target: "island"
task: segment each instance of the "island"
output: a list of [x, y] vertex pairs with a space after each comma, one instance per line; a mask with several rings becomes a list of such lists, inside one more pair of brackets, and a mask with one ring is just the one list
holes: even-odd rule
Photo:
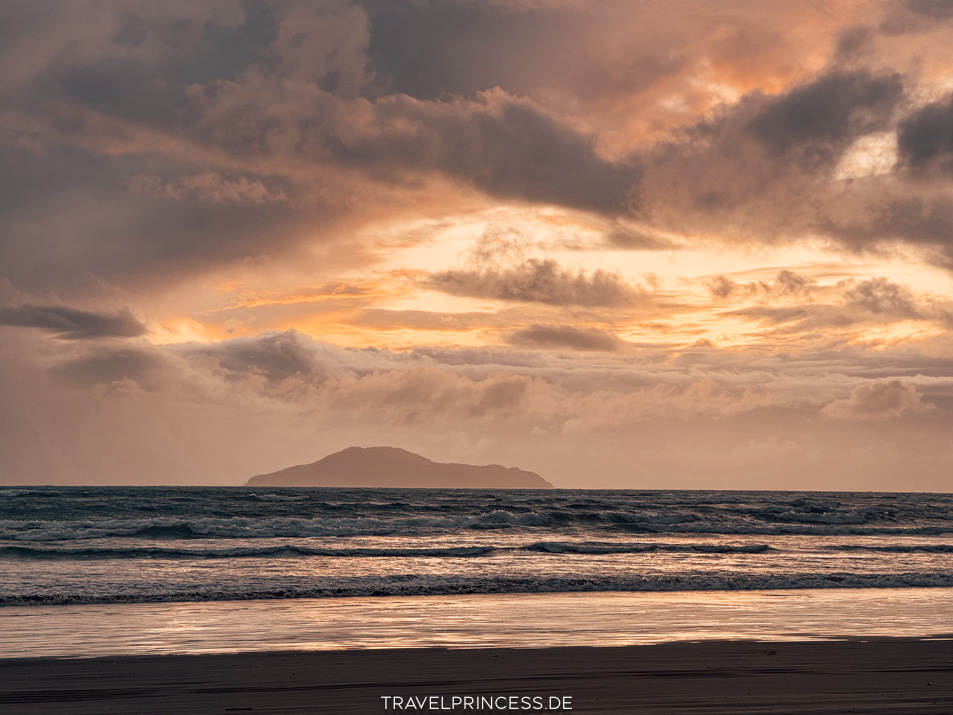
[[310, 464], [295, 466], [271, 473], [254, 476], [244, 486], [427, 488], [514, 489], [552, 489], [553, 485], [535, 473], [514, 467], [508, 468], [497, 464], [481, 466], [452, 463], [439, 463], [400, 448], [388, 447], [350, 447]]

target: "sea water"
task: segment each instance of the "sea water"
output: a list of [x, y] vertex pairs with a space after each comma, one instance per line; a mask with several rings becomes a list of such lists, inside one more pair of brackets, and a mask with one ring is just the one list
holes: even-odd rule
[[776, 640], [848, 637], [945, 637], [953, 610], [953, 496], [936, 494], [553, 490], [539, 491], [41, 487], [0, 489], [0, 657], [98, 655], [385, 647], [517, 647], [571, 645], [620, 645], [716, 638]]
[[365, 596], [404, 596], [469, 594], [953, 586], [953, 495], [933, 494], [666, 491], [311, 489], [285, 488], [45, 487], [0, 489], [0, 605], [98, 604]]

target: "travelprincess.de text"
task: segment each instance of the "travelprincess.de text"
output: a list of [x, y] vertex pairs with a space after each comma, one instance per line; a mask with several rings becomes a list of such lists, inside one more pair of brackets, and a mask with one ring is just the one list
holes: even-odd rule
[[487, 711], [572, 711], [572, 696], [498, 696], [472, 695], [433, 696], [381, 696], [384, 710], [416, 711], [437, 710], [451, 711], [456, 710]]

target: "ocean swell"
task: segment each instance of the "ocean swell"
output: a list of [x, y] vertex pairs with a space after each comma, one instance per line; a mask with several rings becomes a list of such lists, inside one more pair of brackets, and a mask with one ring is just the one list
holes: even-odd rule
[[792, 575], [770, 575], [740, 572], [729, 575], [716, 575], [704, 573], [687, 573], [675, 575], [637, 576], [518, 578], [480, 578], [409, 576], [354, 579], [304, 586], [292, 585], [253, 589], [131, 590], [105, 595], [101, 594], [50, 590], [25, 593], [0, 593], [0, 606], [199, 601], [220, 601], [375, 596], [409, 596], [473, 594], [587, 592], [593, 591], [646, 592], [712, 590], [761, 590], [841, 588], [953, 587], [953, 575], [930, 573], [858, 574], [836, 572]]

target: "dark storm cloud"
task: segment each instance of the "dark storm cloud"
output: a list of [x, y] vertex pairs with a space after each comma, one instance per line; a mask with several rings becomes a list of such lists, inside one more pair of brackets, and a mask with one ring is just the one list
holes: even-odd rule
[[536, 325], [514, 332], [507, 337], [508, 342], [515, 345], [543, 348], [566, 348], [583, 351], [616, 351], [624, 344], [614, 335], [604, 330], [575, 328], [571, 326], [549, 325]]
[[203, 145], [212, 144], [241, 159], [270, 158], [311, 162], [360, 171], [380, 181], [400, 180], [405, 175], [438, 172], [454, 180], [471, 185], [492, 196], [558, 204], [612, 214], [624, 213], [636, 204], [641, 170], [634, 162], [611, 162], [597, 153], [595, 138], [552, 116], [528, 100], [512, 97], [496, 89], [472, 100], [456, 98], [422, 102], [403, 95], [390, 95], [373, 101], [342, 99], [312, 86], [284, 90], [278, 83], [259, 86], [214, 82], [193, 97], [197, 119], [186, 127], [188, 134]]
[[953, 0], [909, 0], [903, 4], [907, 9], [917, 14], [926, 16], [932, 19], [942, 20], [953, 18]]
[[[143, 283], [173, 275], [179, 278], [220, 266], [225, 262], [269, 252], [278, 252], [296, 241], [306, 217], [270, 204], [231, 205], [142, 196], [124, 198], [100, 195], [86, 198], [90, 202], [79, 215], [55, 211], [44, 217], [32, 217], [10, 228], [7, 235], [13, 240], [0, 242], [0, 257], [5, 273], [19, 286], [36, 291], [82, 286], [93, 276], [116, 280], [130, 278]], [[323, 222], [334, 215], [334, 209], [314, 217], [309, 230], [320, 230]], [[70, 260], [49, 262], [45, 257], [62, 251], [65, 245], [69, 246]], [[263, 244], [266, 234], [271, 240]]]
[[923, 172], [932, 168], [946, 174], [953, 174], [953, 94], [943, 100], [926, 105], [901, 123], [898, 134], [898, 148], [901, 160], [915, 172]]
[[[594, 140], [563, 124], [527, 103], [506, 101], [497, 112], [476, 112], [468, 118], [423, 123], [416, 140], [402, 146], [400, 140], [390, 143], [409, 167], [414, 165], [413, 156], [424, 157], [424, 162], [450, 176], [470, 182], [490, 195], [559, 204], [570, 207], [594, 210], [609, 214], [625, 212], [636, 204], [640, 171], [636, 166], [609, 162], [599, 157], [595, 150]], [[374, 157], [375, 161], [388, 156], [388, 147], [374, 143], [360, 149], [365, 158]]]
[[[211, 7], [198, 4], [162, 7], [131, 3], [98, 3], [98, 23], [66, 2], [8, 4], [0, 14], [0, 26], [19, 29], [10, 33], [9, 46], [21, 51], [30, 40], [40, 48], [27, 58], [35, 63], [35, 72], [21, 75], [14, 91], [5, 96], [7, 106], [33, 107], [58, 100], [72, 101], [118, 117], [158, 124], [171, 123], [185, 103], [187, 86], [217, 79], [232, 80], [262, 55], [275, 38], [275, 13], [258, 2], [239, 3], [226, 0]], [[24, 12], [30, 6], [46, 8], [39, 14]], [[63, 43], [64, 28], [75, 33]]]
[[[45, 288], [85, 276], [113, 278], [205, 270], [218, 264], [281, 253], [305, 241], [331, 242], [337, 234], [324, 228], [341, 216], [361, 216], [365, 208], [406, 205], [403, 192], [433, 192], [432, 177], [449, 193], [462, 186], [497, 198], [565, 206], [614, 217], [635, 216], [646, 230], [607, 234], [609, 248], [656, 248], [670, 245], [655, 235], [706, 235], [767, 242], [820, 232], [855, 248], [890, 239], [942, 246], [951, 243], [949, 200], [926, 191], [915, 195], [896, 172], [892, 186], [874, 177], [848, 185], [834, 179], [837, 163], [859, 137], [892, 129], [915, 78], [856, 68], [842, 57], [873, 38], [863, 29], [841, 33], [841, 54], [815, 76], [774, 94], [755, 89], [734, 102], [702, 110], [707, 118], [684, 131], [659, 119], [653, 135], [669, 140], [633, 149], [637, 131], [619, 117], [638, 110], [634, 98], [665, 76], [672, 82], [694, 62], [688, 48], [714, 53], [698, 28], [639, 50], [591, 46], [617, 12], [582, 13], [566, 4], [358, 2], [103, 5], [101, 21], [67, 3], [50, 5], [50, 12], [4, 7], [0, 41], [13, 49], [0, 73], [0, 190], [0, 266], [23, 289]], [[901, 126], [901, 163], [918, 171], [931, 167], [951, 172], [950, 101], [919, 110]], [[924, 0], [907, 3], [906, 16], [942, 16], [946, 4]], [[552, 49], [571, 39], [573, 62]], [[662, 100], [646, 96], [647, 118]], [[645, 20], [634, 9], [625, 22]]]
[[395, 134], [341, 147], [337, 153], [343, 162], [394, 168], [430, 168], [473, 184], [490, 195], [553, 203], [611, 213], [622, 212], [634, 201], [639, 172], [637, 167], [609, 162], [596, 155], [594, 140], [562, 124], [527, 102], [504, 99], [487, 105], [460, 105], [456, 112], [441, 111], [442, 107], [420, 107], [403, 101], [381, 110], [381, 120], [387, 124], [410, 120], [418, 127], [411, 135]]
[[502, 8], [480, 3], [467, 4], [452, 2], [422, 4], [405, 0], [365, 0], [360, 4], [367, 10], [370, 20], [371, 36], [367, 54], [377, 70], [377, 80], [387, 92], [399, 92], [421, 99], [437, 99], [448, 94], [465, 95], [495, 86], [504, 86], [507, 78], [507, 69], [504, 65], [473, 62], [485, 51], [491, 40], [497, 47], [525, 40], [527, 25], [533, 23], [533, 17], [525, 13], [505, 13]]
[[22, 305], [13, 307], [0, 307], [0, 325], [37, 328], [51, 332], [64, 339], [73, 340], [81, 340], [116, 337], [125, 338], [141, 336], [145, 333], [145, 328], [127, 309], [111, 315], [57, 306]]
[[[40, 155], [23, 149], [0, 150], [0, 272], [23, 289], [33, 292], [76, 288], [94, 276], [114, 280], [128, 275], [140, 281], [173, 273], [179, 277], [264, 251], [280, 251], [297, 242], [303, 224], [314, 235], [343, 212], [340, 208], [324, 204], [314, 196], [302, 210], [288, 210], [301, 194], [283, 181], [267, 178], [260, 180], [231, 172], [176, 172], [163, 162], [132, 157], [98, 157], [65, 146]], [[147, 167], [163, 168], [169, 179], [142, 174]]]
[[[386, 73], [385, 56], [368, 51], [368, 43], [392, 40], [397, 29], [378, 19], [372, 29], [359, 6], [333, 2], [268, 4], [223, 2], [210, 5], [103, 4], [98, 21], [69, 3], [51, 3], [46, 13], [3, 7], [0, 35], [8, 50], [0, 82], [0, 271], [24, 289], [38, 293], [58, 286], [73, 288], [93, 277], [111, 280], [157, 278], [201, 271], [247, 257], [279, 254], [304, 240], [332, 242], [335, 234], [322, 228], [362, 206], [370, 191], [411, 190], [436, 173], [495, 197], [563, 205], [617, 215], [636, 204], [640, 171], [632, 162], [607, 160], [596, 150], [596, 137], [521, 97], [497, 90], [465, 97], [439, 94], [420, 102], [393, 86], [384, 91], [374, 72]], [[471, 12], [462, 6], [426, 10], [438, 25], [444, 16]]]
[[837, 59], [843, 62], [847, 61], [868, 45], [874, 36], [873, 29], [863, 26], [854, 26], [841, 31], [838, 35], [837, 42]]
[[535, 302], [557, 305], [600, 306], [630, 306], [640, 301], [643, 296], [614, 273], [598, 270], [590, 274], [565, 269], [553, 260], [528, 259], [521, 264], [510, 268], [486, 268], [482, 270], [450, 270], [431, 274], [423, 284], [427, 287], [453, 295], [512, 301]]
[[902, 2], [888, 2], [884, 4], [885, 14], [879, 25], [879, 30], [888, 37], [893, 37], [909, 34], [925, 34], [953, 18], [953, 2], [949, 0], [906, 0]]
[[[188, 146], [175, 136], [176, 126], [185, 120], [187, 89], [194, 82], [235, 78], [268, 45], [274, 34], [258, 3], [245, 3], [243, 12], [233, 12], [237, 6], [224, 2], [209, 6], [156, 6], [104, 3], [96, 7], [104, 14], [95, 21], [69, 3], [42, 3], [48, 11], [26, 18], [25, 6], [4, 6], [0, 27], [20, 27], [23, 31], [10, 39], [0, 75], [0, 272], [26, 291], [72, 290], [100, 279], [141, 281], [186, 275], [244, 257], [282, 251], [299, 240], [296, 227], [305, 222], [320, 235], [321, 226], [342, 212], [322, 201], [320, 188], [306, 182], [292, 189], [279, 177], [254, 177], [238, 172], [201, 170], [208, 152]], [[292, 212], [286, 205], [304, 194], [308, 200]], [[274, 198], [289, 199], [279, 209]]]
[[[216, 165], [204, 148], [191, 146], [179, 128], [189, 121], [188, 88], [204, 82], [234, 80], [254, 62], [269, 63], [266, 51], [275, 39], [275, 13], [259, 2], [167, 5], [97, 2], [95, 11], [85, 12], [73, 3], [7, 3], [0, 11], [0, 47], [4, 57], [0, 87], [0, 272], [26, 291], [72, 290], [100, 279], [140, 281], [180, 276], [265, 252], [279, 253], [300, 239], [295, 227], [304, 222], [319, 236], [323, 224], [342, 213], [324, 200], [321, 188], [308, 180], [290, 188], [282, 177], [249, 175]], [[196, 177], [221, 177], [217, 186], [194, 181]], [[281, 210], [273, 205], [275, 196], [287, 200]]]
[[785, 95], [768, 103], [748, 124], [749, 131], [774, 155], [786, 154], [811, 167], [830, 165], [835, 162], [855, 138], [884, 127], [903, 93], [903, 84], [899, 75], [874, 77], [865, 72], [835, 73], [794, 89]]
[[[848, 147], [857, 139], [872, 132], [887, 128], [902, 99], [904, 88], [903, 78], [898, 74], [874, 75], [864, 70], [849, 72], [838, 71], [822, 75], [776, 96], [768, 97], [756, 92], [744, 97], [713, 124], [700, 126], [701, 136], [712, 148], [727, 152], [738, 152], [740, 157], [754, 158], [746, 154], [743, 145], [753, 139], [767, 154], [762, 160], [781, 173], [781, 180], [791, 180], [789, 162], [796, 162], [801, 170], [815, 176], [814, 171], [832, 169]], [[759, 166], [751, 168], [760, 176]]]
[[[861, 138], [885, 142], [883, 152], [889, 151], [889, 134], [904, 111], [905, 85], [914, 81], [895, 74], [857, 72], [830, 72], [772, 98], [755, 91], [723, 110], [712, 120], [700, 123], [641, 160], [645, 168], [640, 185], [641, 216], [659, 228], [687, 234], [718, 235], [733, 240], [775, 241], [800, 239], [809, 234], [827, 236], [853, 250], [864, 250], [887, 242], [906, 241], [932, 251], [931, 260], [941, 265], [953, 265], [953, 204], [943, 184], [924, 170], [934, 167], [947, 171], [953, 164], [953, 139], [950, 134], [951, 105], [947, 101], [929, 106], [900, 122], [900, 160], [895, 167], [882, 164], [861, 175], [840, 174], [843, 160]], [[905, 166], [916, 170], [922, 180], [912, 181]]]

